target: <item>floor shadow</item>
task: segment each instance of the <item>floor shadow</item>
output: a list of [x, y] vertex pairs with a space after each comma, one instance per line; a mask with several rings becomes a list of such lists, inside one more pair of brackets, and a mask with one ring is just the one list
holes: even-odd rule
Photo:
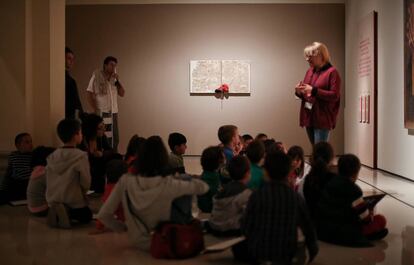
[[401, 264], [404, 265], [410, 265], [414, 264], [414, 227], [412, 226], [407, 226], [403, 229], [402, 234], [402, 242], [403, 240], [402, 253]]

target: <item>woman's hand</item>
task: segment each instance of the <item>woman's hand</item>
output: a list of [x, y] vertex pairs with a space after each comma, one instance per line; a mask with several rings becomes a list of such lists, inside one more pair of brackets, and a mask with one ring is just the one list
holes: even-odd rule
[[302, 87], [303, 83], [301, 82], [299, 82], [295, 87], [295, 91], [298, 95], [302, 95], [303, 94], [303, 90]]
[[308, 84], [301, 84], [303, 85], [299, 85], [297, 88], [301, 90], [303, 95], [307, 96], [305, 97], [310, 97], [313, 89], [313, 87]]

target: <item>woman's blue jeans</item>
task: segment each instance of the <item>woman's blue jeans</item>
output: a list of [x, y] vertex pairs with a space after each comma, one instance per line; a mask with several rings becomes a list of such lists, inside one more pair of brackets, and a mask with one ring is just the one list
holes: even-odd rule
[[311, 127], [306, 127], [306, 131], [309, 139], [312, 144], [313, 145], [318, 143], [319, 142], [327, 142], [329, 139], [330, 130], [326, 129], [319, 129]]

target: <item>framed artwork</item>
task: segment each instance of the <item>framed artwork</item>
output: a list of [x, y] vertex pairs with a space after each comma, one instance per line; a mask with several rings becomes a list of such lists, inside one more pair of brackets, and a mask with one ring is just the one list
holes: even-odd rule
[[207, 94], [214, 94], [214, 91], [223, 84], [227, 84], [229, 88], [229, 94], [250, 95], [250, 61], [246, 60], [192, 60], [190, 63], [190, 95]]
[[414, 129], [414, 64], [414, 0], [404, 0], [404, 124], [405, 128], [410, 129]]

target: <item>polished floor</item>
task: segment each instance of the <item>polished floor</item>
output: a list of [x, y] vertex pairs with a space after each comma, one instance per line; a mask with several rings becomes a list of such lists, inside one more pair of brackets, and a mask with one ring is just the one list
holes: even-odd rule
[[[237, 264], [233, 261], [230, 251], [214, 254], [204, 255], [188, 260], [176, 261], [154, 260], [149, 255], [130, 246], [126, 234], [110, 233], [94, 234], [94, 225], [79, 227], [69, 230], [52, 229], [46, 226], [44, 219], [29, 216], [24, 206], [16, 207], [5, 205], [0, 207], [0, 265], [19, 264], [41, 265], [52, 264], [64, 265], [69, 264], [135, 264]], [[370, 192], [380, 190], [389, 194], [377, 205], [377, 212], [387, 216], [390, 233], [385, 240], [377, 242], [373, 248], [352, 248], [340, 247], [320, 242], [320, 253], [312, 264], [319, 265], [363, 265], [373, 264], [404, 265], [414, 264], [414, 183], [398, 178], [386, 173], [363, 168], [358, 183], [364, 191]], [[186, 158], [186, 168], [189, 173], [200, 174], [199, 158]], [[205, 243], [210, 244], [217, 240], [208, 236]], [[96, 211], [99, 206], [95, 198], [92, 204]]]

